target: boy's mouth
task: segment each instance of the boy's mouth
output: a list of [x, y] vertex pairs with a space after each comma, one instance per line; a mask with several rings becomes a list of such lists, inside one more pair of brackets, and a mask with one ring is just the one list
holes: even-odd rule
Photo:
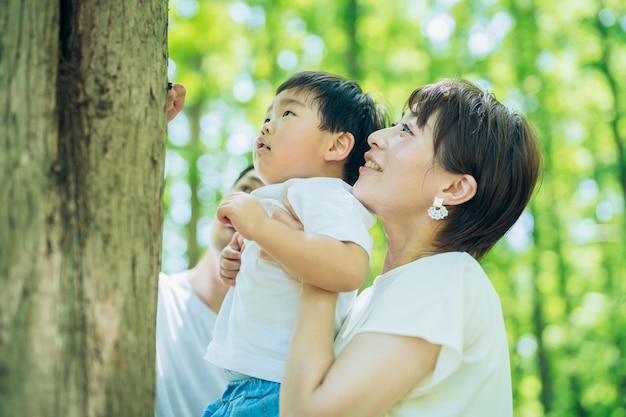
[[256, 148], [257, 152], [259, 150], [265, 149], [270, 150], [270, 148], [264, 141], [259, 139], [256, 144]]

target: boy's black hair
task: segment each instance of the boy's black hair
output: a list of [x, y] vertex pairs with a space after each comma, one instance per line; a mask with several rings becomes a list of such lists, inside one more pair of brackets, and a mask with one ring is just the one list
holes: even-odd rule
[[344, 167], [344, 180], [351, 185], [358, 179], [358, 168], [365, 163], [364, 154], [369, 148], [367, 141], [368, 136], [373, 132], [385, 127], [386, 115], [376, 104], [372, 96], [363, 92], [358, 83], [333, 74], [319, 71], [303, 71], [295, 74], [277, 88], [276, 95], [286, 90], [294, 89], [299, 92], [311, 95], [312, 102], [318, 106], [321, 124], [320, 129], [334, 133], [341, 132], [351, 132], [355, 139], [354, 148], [346, 160]]

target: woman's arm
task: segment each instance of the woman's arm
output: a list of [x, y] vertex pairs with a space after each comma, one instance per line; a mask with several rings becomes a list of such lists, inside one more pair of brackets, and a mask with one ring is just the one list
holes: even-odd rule
[[411, 391], [414, 386], [434, 369], [441, 345], [434, 345], [420, 338], [400, 336], [381, 333], [361, 333], [354, 337], [337, 358], [334, 354], [332, 322], [337, 295], [303, 283], [291, 344], [289, 347], [285, 372], [280, 394], [280, 413], [282, 417], [352, 417], [380, 416]]

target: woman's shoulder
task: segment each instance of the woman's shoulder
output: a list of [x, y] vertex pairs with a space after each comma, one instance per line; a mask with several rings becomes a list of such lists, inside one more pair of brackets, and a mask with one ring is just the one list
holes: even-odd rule
[[449, 252], [422, 258], [383, 274], [376, 279], [373, 286], [376, 299], [381, 301], [401, 304], [403, 299], [413, 305], [416, 294], [427, 295], [435, 300], [447, 300], [447, 304], [462, 303], [466, 300], [475, 297], [481, 299], [493, 292], [493, 287], [482, 267], [471, 255], [461, 252]]
[[420, 277], [425, 280], [429, 280], [435, 278], [446, 279], [450, 279], [463, 276], [468, 274], [484, 274], [483, 270], [478, 261], [466, 252], [445, 252], [417, 259], [411, 262], [391, 270], [376, 279], [381, 281], [390, 280], [415, 280], [416, 277]]

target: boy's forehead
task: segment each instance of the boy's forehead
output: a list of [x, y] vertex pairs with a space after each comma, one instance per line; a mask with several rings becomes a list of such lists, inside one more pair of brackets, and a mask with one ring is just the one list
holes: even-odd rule
[[291, 88], [293, 89], [284, 90], [274, 97], [274, 99], [268, 109], [268, 111], [275, 107], [278, 107], [288, 105], [298, 105], [308, 107], [313, 107], [313, 102], [311, 92], [301, 89]]

